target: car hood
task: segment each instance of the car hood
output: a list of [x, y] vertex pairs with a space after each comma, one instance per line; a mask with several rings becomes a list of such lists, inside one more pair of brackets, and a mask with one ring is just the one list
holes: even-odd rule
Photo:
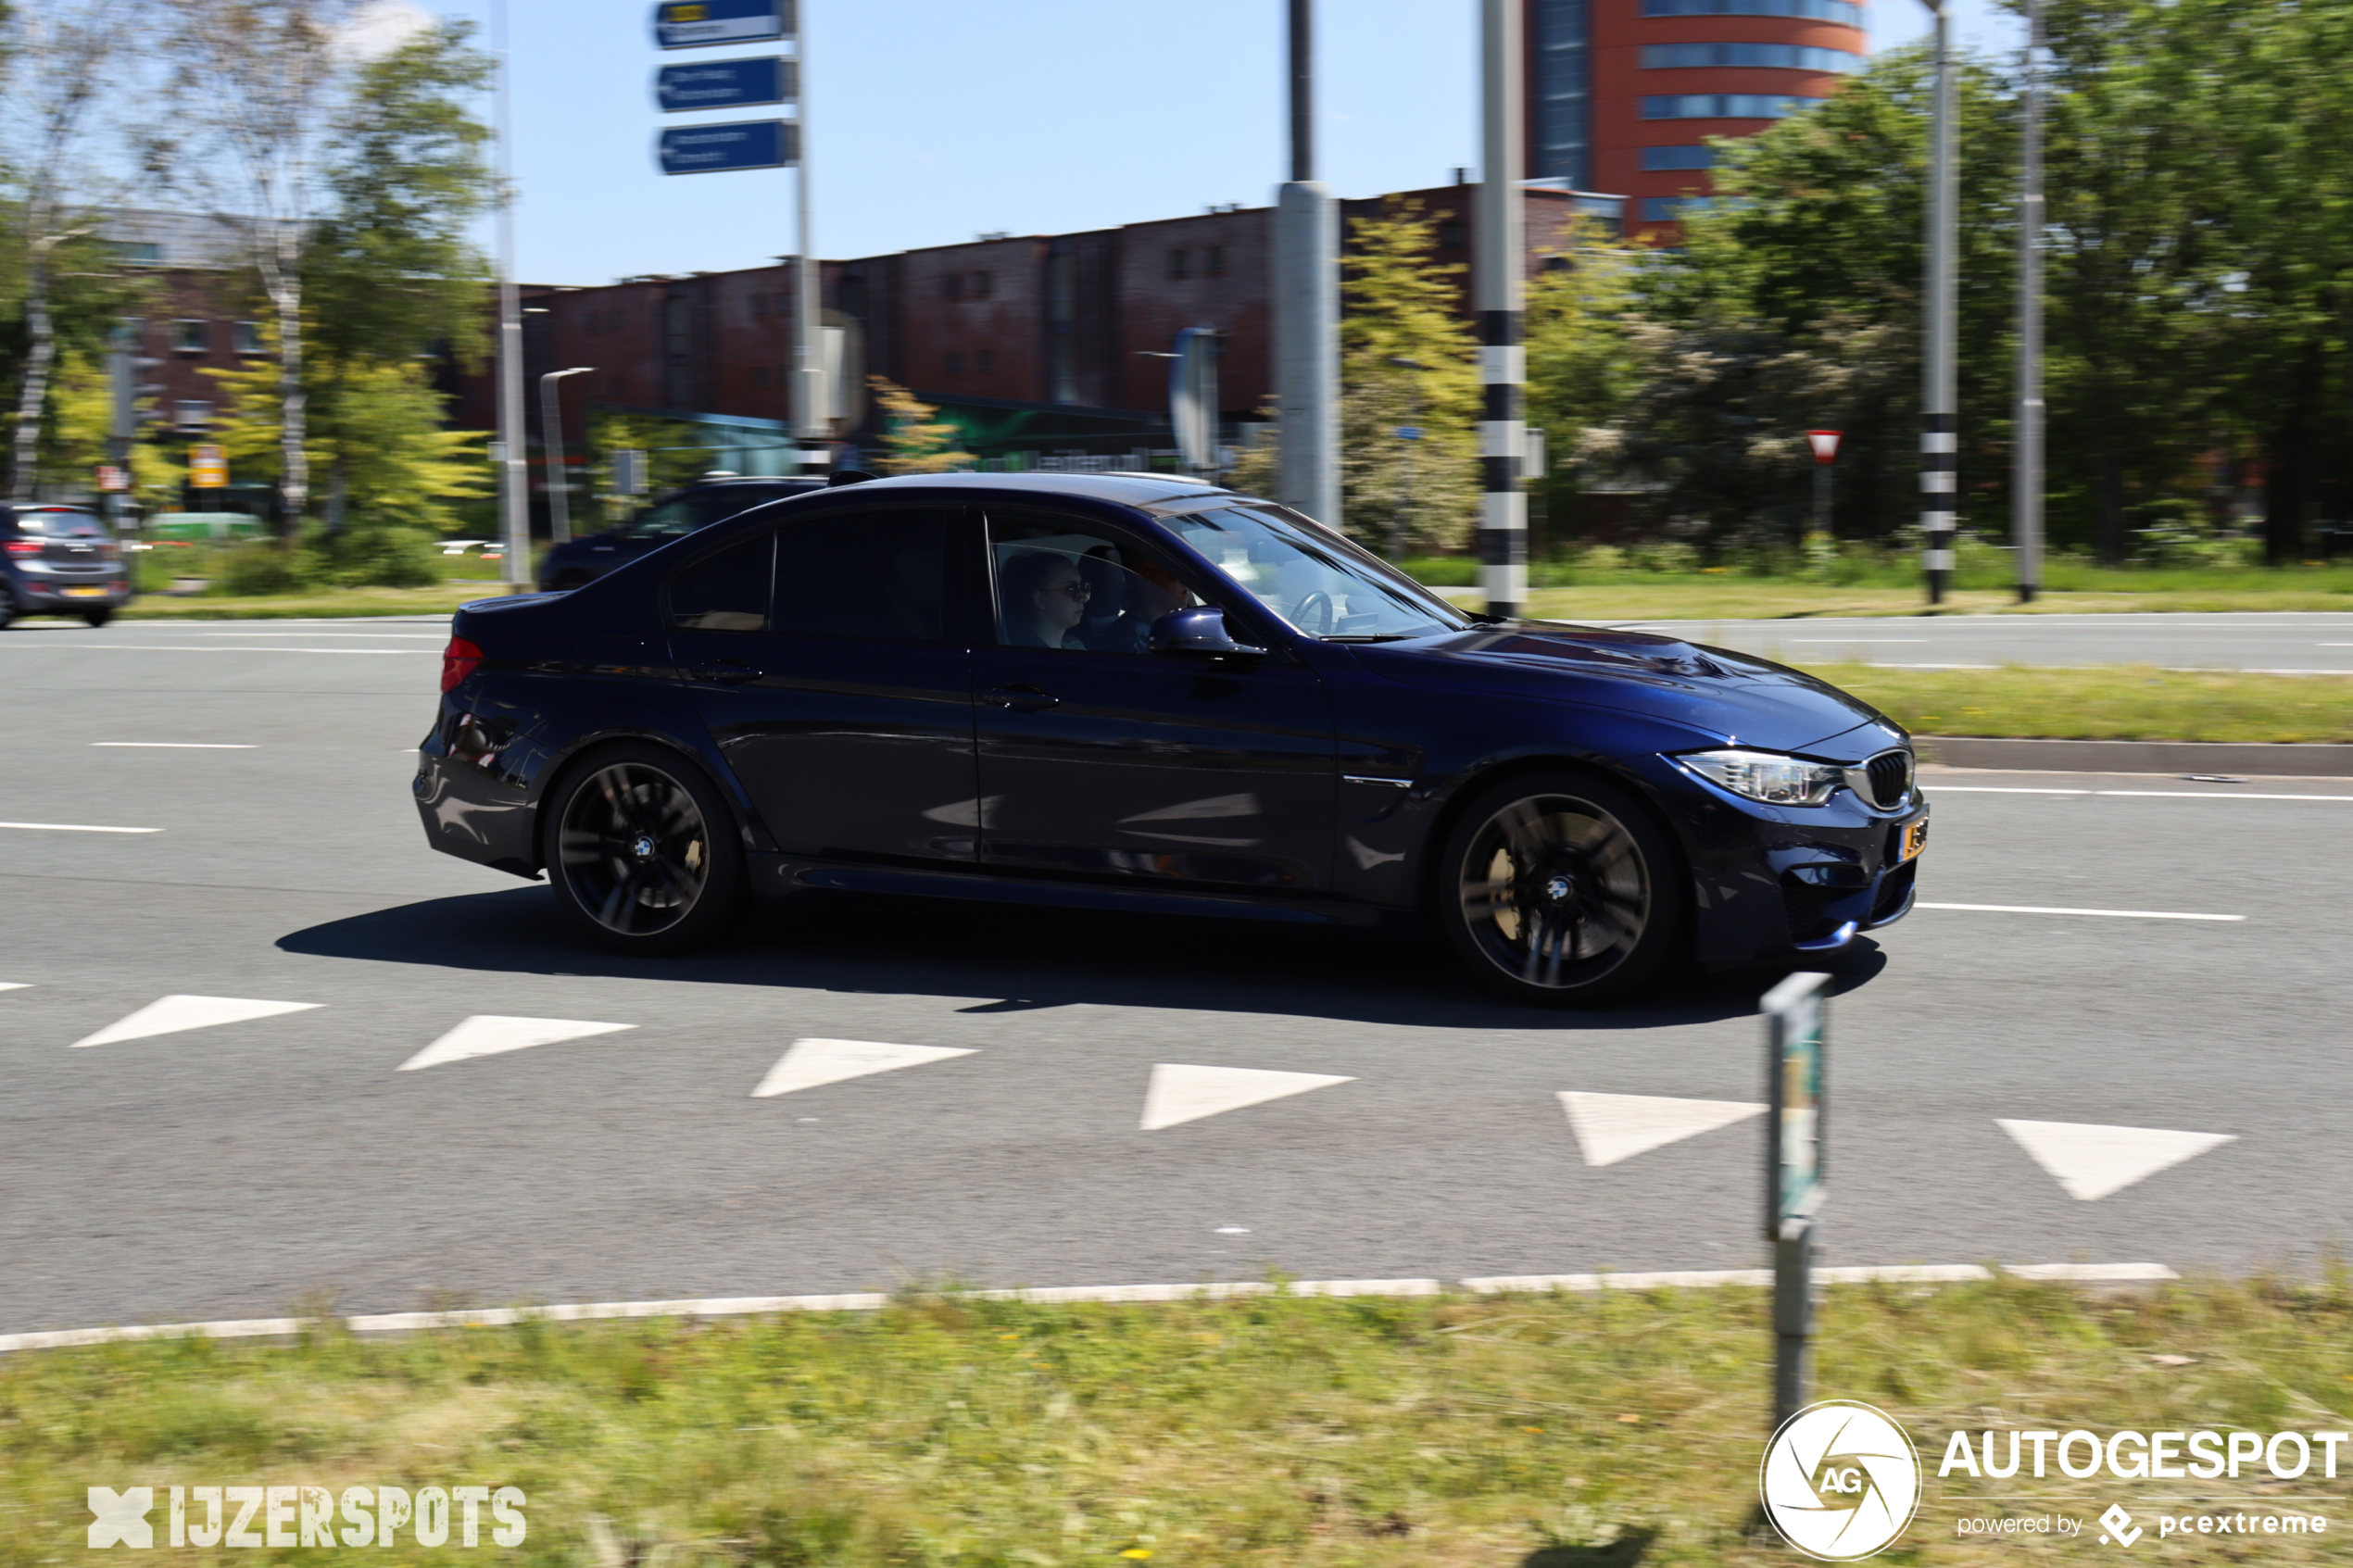
[[1654, 633], [1583, 626], [1516, 623], [1403, 643], [1354, 645], [1351, 649], [1369, 671], [1402, 684], [1604, 708], [1680, 724], [1726, 743], [1802, 753], [1859, 728], [1877, 730], [1834, 750], [1877, 749], [1902, 741], [1905, 732], [1868, 704], [1810, 675], [1753, 656]]

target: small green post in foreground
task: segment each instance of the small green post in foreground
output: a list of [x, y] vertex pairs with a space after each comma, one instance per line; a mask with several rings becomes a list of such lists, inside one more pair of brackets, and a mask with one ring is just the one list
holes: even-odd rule
[[1811, 1258], [1816, 1220], [1824, 1197], [1823, 1049], [1827, 973], [1805, 972], [1790, 975], [1766, 995], [1761, 1005], [1766, 1018], [1769, 1102], [1766, 1229], [1775, 1249], [1774, 1317], [1777, 1349], [1772, 1426], [1776, 1431], [1807, 1403], [1813, 1332]]

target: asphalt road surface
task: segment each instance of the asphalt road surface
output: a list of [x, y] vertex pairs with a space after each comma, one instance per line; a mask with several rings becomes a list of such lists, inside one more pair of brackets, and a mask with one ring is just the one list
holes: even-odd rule
[[[429, 852], [407, 793], [411, 746], [430, 722], [442, 629], [428, 622], [23, 626], [0, 636], [0, 1332], [268, 1315], [331, 1298], [344, 1311], [870, 1289], [914, 1279], [1067, 1286], [1256, 1277], [1463, 1277], [1758, 1264], [1762, 1144], [1761, 974], [1702, 981], [1614, 1012], [1554, 1014], [1488, 1002], [1417, 947], [1176, 923], [916, 906], [801, 905], [756, 919], [724, 950], [672, 962], [620, 963], [559, 931], [547, 889]], [[2310, 1268], [2353, 1209], [2351, 786], [1940, 772], [1922, 893], [1930, 907], [1840, 959], [1832, 1012], [1828, 1263], [2153, 1261], [2185, 1269]]]
[[1886, 618], [1828, 617], [1763, 621], [1654, 621], [1612, 622], [1662, 631], [1804, 666], [1836, 661], [1919, 668], [1993, 668], [2009, 664], [2049, 666], [2141, 664], [2168, 669], [2275, 671], [2284, 673], [2353, 673], [2353, 613], [2188, 613], [1969, 615]]

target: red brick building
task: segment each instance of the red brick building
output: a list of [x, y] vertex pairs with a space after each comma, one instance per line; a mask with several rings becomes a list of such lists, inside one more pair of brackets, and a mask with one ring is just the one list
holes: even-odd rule
[[[1085, 454], [1121, 458], [1168, 446], [1165, 353], [1180, 329], [1206, 326], [1219, 331], [1221, 408], [1230, 426], [1245, 426], [1271, 396], [1271, 208], [1235, 208], [1063, 236], [1003, 236], [822, 265], [824, 320], [838, 330], [848, 401], [836, 430], [852, 446], [871, 445], [878, 433], [864, 390], [866, 375], [882, 375], [941, 408], [976, 455], [994, 461]], [[693, 419], [737, 451], [723, 460], [748, 472], [786, 462], [792, 274], [778, 267], [631, 280], [597, 287], [526, 287], [525, 364], [535, 440], [540, 424], [537, 378], [549, 370], [593, 366], [593, 372], [558, 382], [565, 426], [576, 442], [590, 417], [601, 411]], [[1563, 247], [1563, 231], [1578, 212], [1616, 223], [1623, 203], [1562, 189], [1533, 187], [1525, 192], [1531, 274]], [[1467, 264], [1478, 186], [1463, 184], [1410, 193], [1439, 223], [1437, 259]], [[456, 422], [478, 430], [496, 423], [488, 374], [465, 382]], [[1390, 196], [1342, 204], [1347, 218], [1376, 215]]]

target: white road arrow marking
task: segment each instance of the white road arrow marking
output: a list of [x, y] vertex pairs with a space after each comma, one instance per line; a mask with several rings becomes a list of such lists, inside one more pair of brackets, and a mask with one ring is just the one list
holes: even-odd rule
[[636, 1028], [632, 1024], [476, 1014], [464, 1021], [402, 1064], [397, 1071], [411, 1071], [455, 1061]]
[[1996, 1119], [1996, 1123], [2072, 1197], [2084, 1202], [2100, 1199], [2157, 1173], [2187, 1160], [2236, 1137], [2232, 1135], [2006, 1119]]
[[770, 1098], [855, 1078], [973, 1054], [971, 1049], [894, 1043], [824, 1038], [797, 1039], [752, 1091], [752, 1098]]
[[1355, 1080], [1348, 1076], [1194, 1065], [1157, 1064], [1153, 1067], [1140, 1125], [1142, 1131], [1157, 1130], [1257, 1104]]
[[1563, 1091], [1559, 1097], [1586, 1164], [1606, 1166], [1682, 1139], [1718, 1129], [1766, 1111], [1767, 1106], [1755, 1103]]
[[73, 1043], [75, 1047], [93, 1047], [179, 1032], [253, 1020], [319, 1008], [320, 1004], [170, 994], [94, 1034]]

